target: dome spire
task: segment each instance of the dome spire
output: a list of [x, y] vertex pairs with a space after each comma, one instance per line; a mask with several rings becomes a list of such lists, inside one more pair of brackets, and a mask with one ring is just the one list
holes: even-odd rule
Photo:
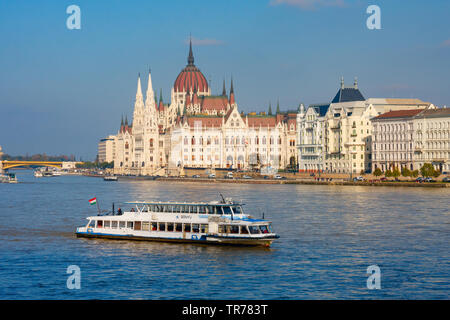
[[192, 48], [192, 38], [190, 35], [190, 45], [189, 52], [188, 61], [188, 65], [194, 65], [194, 58]]

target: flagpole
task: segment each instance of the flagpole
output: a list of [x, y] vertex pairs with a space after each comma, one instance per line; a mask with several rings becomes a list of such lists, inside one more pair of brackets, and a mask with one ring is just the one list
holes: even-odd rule
[[98, 214], [100, 215], [101, 212], [100, 211], [98, 200], [96, 200], [96, 204], [98, 209]]

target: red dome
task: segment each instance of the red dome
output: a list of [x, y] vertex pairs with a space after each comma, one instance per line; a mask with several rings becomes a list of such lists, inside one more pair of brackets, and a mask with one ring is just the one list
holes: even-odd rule
[[196, 88], [198, 92], [208, 92], [208, 85], [207, 81], [205, 77], [198, 68], [194, 65], [187, 65], [180, 73], [176, 79], [174, 84], [174, 88], [175, 92], [187, 92], [194, 91], [194, 88]]
[[176, 79], [174, 84], [174, 88], [175, 92], [189, 92], [195, 89], [199, 92], [208, 92], [208, 84], [206, 79], [199, 69], [194, 65], [194, 59], [192, 49], [192, 42], [190, 42], [190, 47], [188, 59], [188, 64], [180, 73]]

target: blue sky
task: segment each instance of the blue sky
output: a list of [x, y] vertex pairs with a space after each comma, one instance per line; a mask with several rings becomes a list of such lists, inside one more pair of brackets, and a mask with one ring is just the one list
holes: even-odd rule
[[[0, 144], [7, 153], [15, 155], [28, 153], [73, 154], [86, 160], [95, 158], [98, 139], [117, 132], [122, 114], [132, 116], [137, 74], [141, 73], [145, 88], [149, 66], [151, 67], [154, 89], [158, 94], [161, 87], [165, 103], [170, 99], [170, 90], [177, 75], [186, 64], [189, 33], [194, 39], [195, 63], [211, 82], [213, 93], [221, 92], [222, 82], [226, 78], [227, 89], [232, 75], [239, 109], [245, 111], [266, 111], [270, 100], [274, 108], [278, 98], [282, 110], [296, 108], [301, 101], [306, 104], [329, 102], [338, 90], [340, 77], [344, 76], [347, 85], [351, 85], [355, 76], [365, 97], [419, 98], [439, 106], [450, 105], [449, 75], [450, 67], [450, 2], [443, 0], [425, 1], [301, 0], [159, 1], [79, 1], [2, 1], [0, 5], [0, 109], [1, 113]], [[371, 3], [381, 7], [381, 30], [368, 30], [366, 9]], [[81, 30], [68, 30], [66, 7], [76, 3], [81, 9]]]

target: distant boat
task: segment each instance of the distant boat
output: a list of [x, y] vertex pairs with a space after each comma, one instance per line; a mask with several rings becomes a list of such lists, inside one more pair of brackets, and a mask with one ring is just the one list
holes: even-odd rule
[[43, 173], [42, 171], [43, 177], [52, 177], [54, 176], [53, 172], [49, 171], [44, 171]]
[[118, 177], [116, 176], [104, 176], [104, 181], [118, 181]]
[[53, 171], [53, 176], [61, 176], [61, 172], [59, 171]]
[[0, 174], [0, 183], [18, 183], [18, 181], [16, 175], [12, 173], [7, 173], [9, 174]]
[[43, 177], [43, 173], [41, 171], [37, 170], [35, 171], [34, 172], [34, 176], [38, 178], [39, 177]]

